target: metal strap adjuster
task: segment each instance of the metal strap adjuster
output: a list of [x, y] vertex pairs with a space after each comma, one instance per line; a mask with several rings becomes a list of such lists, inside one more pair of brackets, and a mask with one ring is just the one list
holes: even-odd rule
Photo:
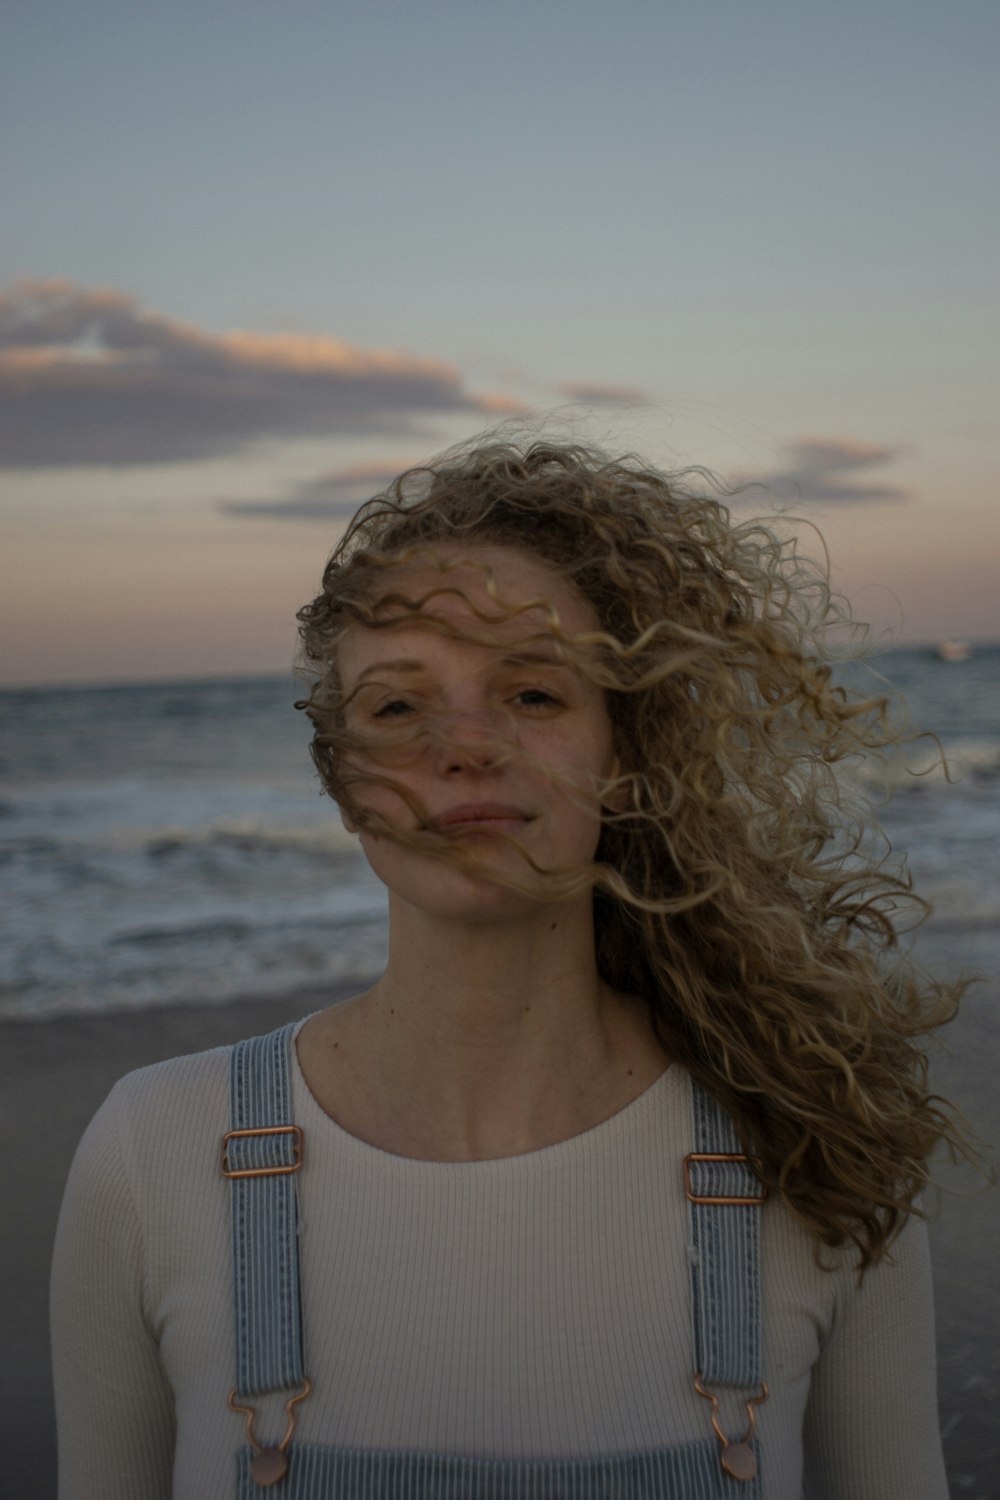
[[[244, 1178], [296, 1173], [300, 1168], [303, 1160], [304, 1139], [301, 1127], [295, 1125], [273, 1126], [232, 1130], [226, 1133], [222, 1140], [221, 1171], [223, 1176], [231, 1178]], [[270, 1135], [292, 1135], [293, 1159], [289, 1165], [268, 1166], [245, 1168], [234, 1168], [229, 1165], [229, 1141], [239, 1138], [261, 1137]]]
[[687, 1200], [694, 1204], [714, 1206], [750, 1206], [762, 1203], [768, 1197], [768, 1189], [765, 1184], [759, 1182], [760, 1192], [752, 1196], [734, 1196], [699, 1194], [694, 1191], [691, 1168], [693, 1163], [742, 1163], [759, 1173], [761, 1165], [758, 1160], [741, 1153], [710, 1153], [692, 1152], [684, 1157], [683, 1162], [685, 1193]]
[[756, 1477], [758, 1465], [756, 1456], [751, 1445], [756, 1425], [756, 1407], [768, 1398], [769, 1392], [766, 1382], [760, 1382], [760, 1394], [746, 1399], [745, 1406], [748, 1421], [745, 1433], [738, 1439], [729, 1439], [719, 1423], [719, 1401], [716, 1395], [704, 1387], [700, 1373], [693, 1377], [694, 1390], [701, 1396], [712, 1403], [711, 1424], [720, 1445], [720, 1463], [724, 1472], [732, 1478], [741, 1481], [749, 1481]]
[[261, 1444], [254, 1432], [254, 1422], [256, 1414], [254, 1408], [240, 1401], [235, 1388], [229, 1392], [228, 1403], [230, 1410], [245, 1416], [247, 1436], [253, 1452], [251, 1463], [251, 1478], [256, 1486], [268, 1487], [281, 1481], [288, 1471], [289, 1463], [287, 1452], [296, 1424], [296, 1414], [293, 1408], [310, 1394], [312, 1387], [308, 1377], [304, 1377], [302, 1388], [285, 1402], [285, 1411], [287, 1420], [285, 1433], [279, 1443], [266, 1447]]

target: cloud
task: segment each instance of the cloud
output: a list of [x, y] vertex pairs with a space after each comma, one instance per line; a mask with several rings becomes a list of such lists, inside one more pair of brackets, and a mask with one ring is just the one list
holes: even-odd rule
[[636, 387], [584, 382], [564, 382], [557, 387], [560, 393], [571, 401], [589, 405], [649, 405], [650, 399], [646, 393]]
[[909, 491], [895, 485], [871, 483], [868, 477], [869, 470], [881, 468], [900, 456], [900, 449], [836, 438], [803, 438], [785, 447], [791, 461], [787, 467], [764, 476], [756, 476], [735, 481], [735, 488], [761, 485], [777, 498], [799, 502], [880, 502], [908, 500]]
[[269, 501], [221, 501], [218, 508], [226, 515], [242, 518], [308, 520], [324, 521], [350, 519], [363, 501], [382, 491], [410, 465], [404, 461], [391, 466], [384, 464], [360, 465], [334, 471], [297, 484], [289, 496]]
[[212, 333], [138, 309], [133, 299], [115, 290], [84, 288], [65, 281], [22, 282], [0, 297], [0, 467], [167, 463], [237, 453], [256, 439], [386, 432], [395, 435], [415, 432], [419, 417], [449, 412], [506, 413], [519, 409], [510, 398], [469, 393], [454, 366], [392, 350], [364, 349], [322, 334]]

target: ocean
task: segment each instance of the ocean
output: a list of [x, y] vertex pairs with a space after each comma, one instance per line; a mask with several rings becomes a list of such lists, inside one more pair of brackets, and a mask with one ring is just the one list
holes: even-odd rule
[[[385, 955], [385, 897], [329, 799], [323, 797], [308, 754], [309, 722], [292, 707], [302, 690], [289, 679], [266, 678], [75, 688], [23, 688], [0, 692], [0, 848], [6, 891], [0, 923], [0, 1019], [24, 1019], [214, 1001], [371, 978]], [[949, 777], [933, 766], [936, 751], [927, 741], [909, 746], [906, 765], [861, 768], [895, 852], [905, 853], [916, 887], [935, 907], [925, 930], [945, 940], [949, 953], [981, 956], [986, 935], [1000, 926], [1000, 644], [976, 646], [966, 661], [943, 662], [930, 648], [902, 647], [881, 654], [872, 667], [903, 694], [913, 726], [936, 732], [947, 754]]]

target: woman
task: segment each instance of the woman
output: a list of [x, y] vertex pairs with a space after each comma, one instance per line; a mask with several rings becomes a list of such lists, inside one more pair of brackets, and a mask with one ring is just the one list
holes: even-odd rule
[[742, 1496], [933, 1500], [946, 1494], [937, 1428], [927, 1235], [913, 1208], [936, 1139], [957, 1137], [928, 1096], [918, 1036], [953, 1013], [955, 997], [891, 961], [904, 883], [879, 866], [834, 767], [889, 740], [879, 703], [855, 701], [832, 681], [823, 635], [844, 621], [821, 576], [761, 525], [734, 526], [724, 508], [651, 469], [574, 446], [486, 443], [405, 475], [361, 511], [328, 564], [321, 594], [300, 613], [317, 768], [390, 895], [387, 970], [370, 990], [271, 1038], [157, 1065], [120, 1082], [84, 1137], [66, 1193], [52, 1282], [63, 1498], [275, 1496]]

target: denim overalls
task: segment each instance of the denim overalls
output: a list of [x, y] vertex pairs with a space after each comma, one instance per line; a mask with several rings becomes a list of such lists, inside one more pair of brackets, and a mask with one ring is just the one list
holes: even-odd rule
[[[296, 1406], [310, 1391], [304, 1364], [298, 1257], [298, 1221], [295, 1176], [302, 1159], [302, 1133], [292, 1120], [289, 1059], [295, 1027], [290, 1024], [269, 1035], [239, 1043], [231, 1055], [231, 1128], [223, 1143], [222, 1171], [231, 1178], [237, 1381], [229, 1405], [245, 1415], [248, 1443], [237, 1454], [236, 1500], [444, 1500], [737, 1500], [761, 1500], [760, 1449], [754, 1435], [754, 1407], [767, 1396], [760, 1375], [759, 1211], [764, 1192], [740, 1149], [731, 1123], [708, 1093], [691, 1081], [694, 1150], [683, 1162], [689, 1207], [693, 1371], [696, 1388], [706, 1399], [706, 1437], [691, 1443], [606, 1457], [575, 1459], [482, 1459], [418, 1452], [343, 1449], [293, 1441]], [[272, 1391], [287, 1392], [287, 1431], [269, 1446], [254, 1429], [253, 1398]], [[747, 1432], [725, 1435], [718, 1422], [713, 1392], [722, 1386], [740, 1389], [747, 1405]]]

